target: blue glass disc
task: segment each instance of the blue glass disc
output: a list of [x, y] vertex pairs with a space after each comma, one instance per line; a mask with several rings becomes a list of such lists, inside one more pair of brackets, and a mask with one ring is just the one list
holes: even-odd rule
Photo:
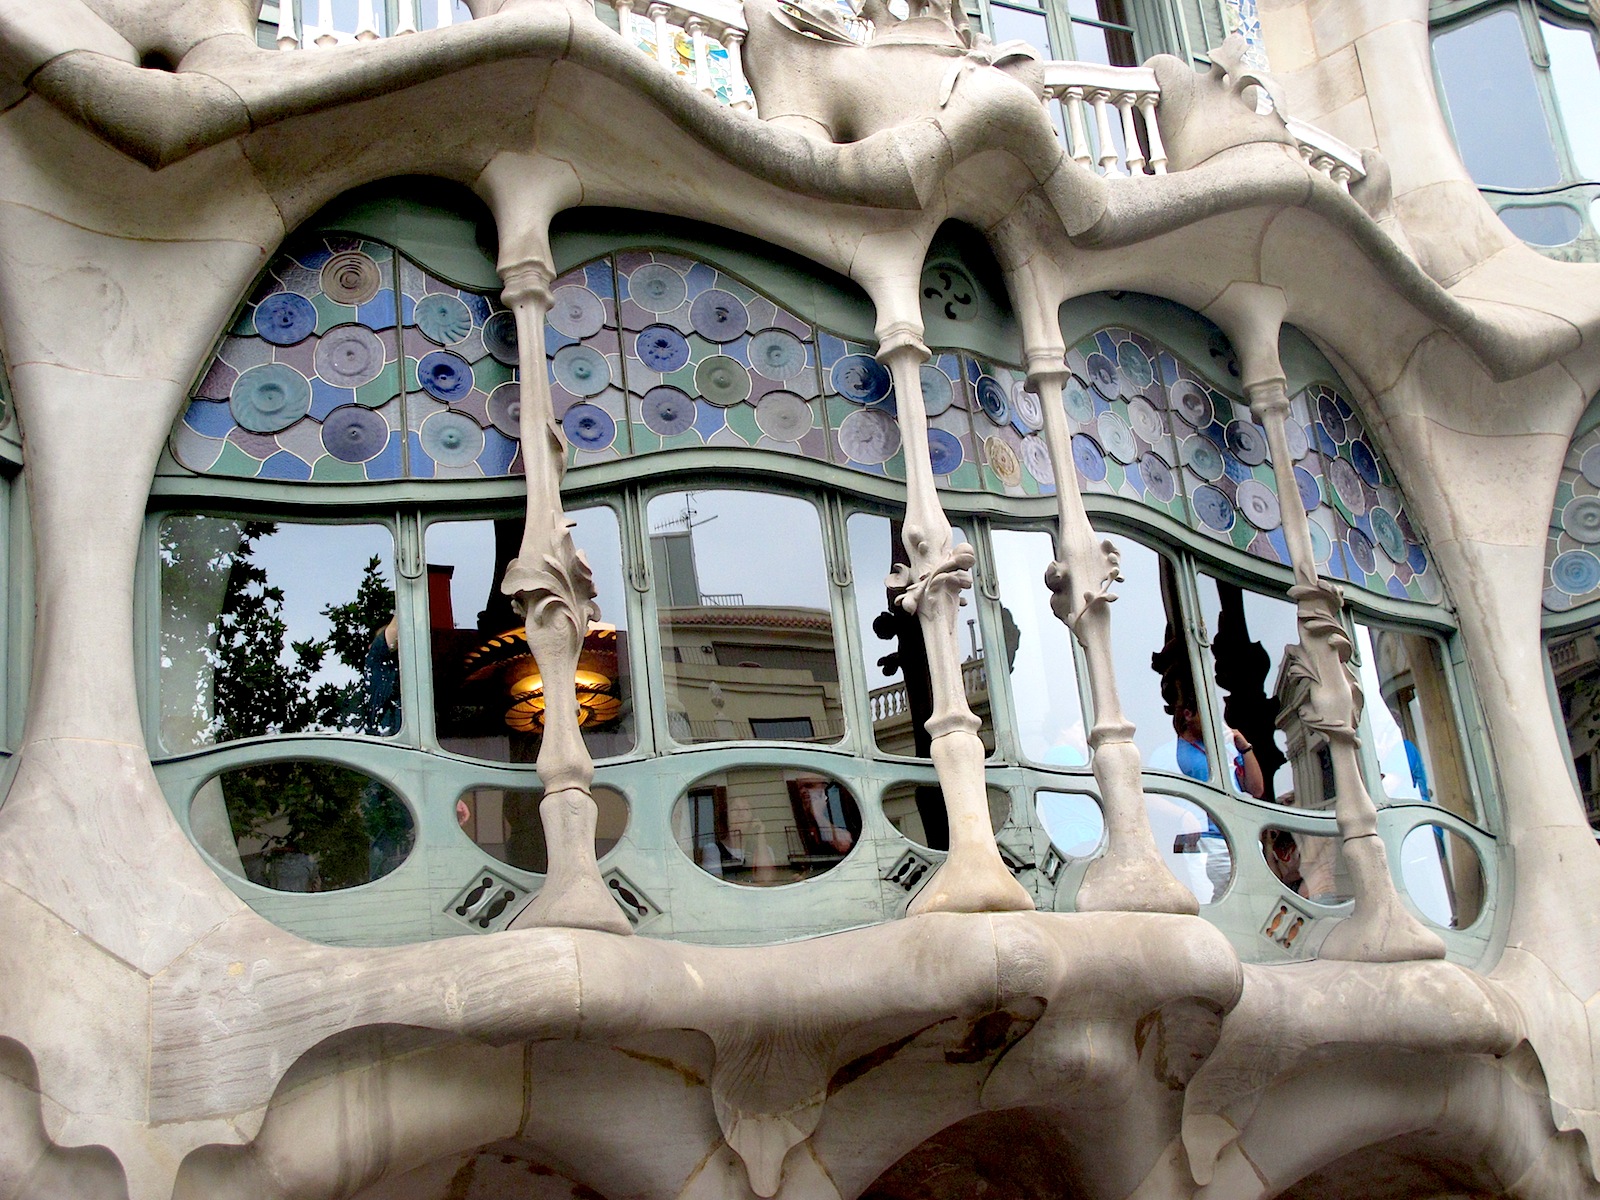
[[1192, 501], [1197, 516], [1206, 526], [1223, 533], [1230, 529], [1234, 523], [1234, 511], [1233, 504], [1221, 490], [1209, 484], [1204, 484], [1197, 488], [1193, 494]]
[[1316, 477], [1304, 467], [1296, 467], [1294, 471], [1297, 487], [1303, 508], [1309, 513], [1323, 502], [1321, 488]]
[[978, 405], [988, 418], [998, 425], [1006, 425], [1010, 419], [1010, 406], [1004, 388], [992, 376], [980, 375], [976, 383], [975, 392]]
[[419, 383], [432, 397], [447, 403], [462, 399], [473, 390], [473, 375], [470, 365], [458, 355], [448, 351], [441, 350], [429, 353], [420, 360], [417, 368]]
[[1363, 572], [1370, 574], [1375, 571], [1376, 561], [1373, 543], [1362, 530], [1352, 527], [1347, 534], [1346, 542], [1351, 557]]
[[708, 340], [718, 343], [731, 342], [745, 334], [749, 327], [749, 314], [743, 302], [731, 293], [720, 289], [708, 289], [695, 298], [690, 308], [691, 327]]
[[787, 381], [804, 371], [806, 366], [805, 344], [792, 334], [782, 329], [768, 329], [751, 336], [748, 353], [751, 367], [766, 378], [781, 382]]
[[318, 314], [312, 302], [304, 296], [290, 292], [280, 292], [263, 299], [256, 307], [253, 321], [256, 331], [268, 342], [281, 346], [294, 345], [314, 333]]
[[930, 461], [935, 475], [947, 475], [959, 468], [964, 460], [964, 452], [959, 438], [943, 429], [929, 429], [928, 434], [928, 445]]
[[591, 397], [605, 390], [611, 382], [609, 363], [600, 351], [588, 345], [578, 344], [563, 347], [553, 355], [553, 369], [556, 382], [574, 396]]
[[1357, 438], [1351, 443], [1350, 454], [1352, 463], [1360, 477], [1370, 486], [1377, 488], [1381, 481], [1380, 472], [1374, 453], [1364, 440]]
[[504, 309], [489, 317], [483, 328], [483, 338], [485, 347], [496, 360], [504, 365], [518, 366], [518, 339], [514, 314]]
[[424, 451], [440, 466], [463, 467], [474, 463], [486, 444], [484, 430], [475, 420], [463, 413], [447, 411], [432, 414], [420, 425], [419, 438]]
[[1573, 550], [1556, 556], [1551, 568], [1552, 580], [1561, 591], [1573, 596], [1583, 595], [1600, 586], [1600, 558], [1586, 550]]
[[357, 463], [370, 461], [383, 451], [389, 439], [389, 428], [383, 416], [374, 410], [360, 405], [346, 405], [333, 410], [323, 422], [321, 433], [322, 444], [332, 456], [344, 462]]
[[1108, 400], [1118, 399], [1120, 395], [1120, 379], [1116, 365], [1106, 354], [1095, 353], [1088, 356], [1085, 366], [1091, 384], [1100, 395]]
[[610, 446], [615, 438], [616, 426], [610, 415], [596, 405], [588, 404], [578, 404], [568, 409], [562, 419], [562, 428], [570, 444], [585, 451], [598, 451]]
[[1375, 507], [1371, 513], [1371, 521], [1375, 538], [1379, 545], [1387, 556], [1396, 563], [1406, 562], [1408, 553], [1406, 542], [1397, 522], [1387, 510], [1381, 507]]
[[657, 314], [670, 312], [680, 307], [686, 298], [687, 288], [683, 275], [669, 265], [662, 263], [646, 263], [634, 269], [627, 279], [629, 298], [643, 310]]
[[929, 416], [937, 416], [947, 410], [954, 401], [954, 388], [948, 376], [938, 367], [930, 362], [920, 367], [919, 374], [925, 413]]
[[887, 397], [892, 387], [892, 380], [888, 369], [871, 356], [863, 354], [852, 354], [840, 358], [831, 369], [831, 380], [836, 391], [846, 399], [858, 404], [866, 405], [879, 403]]
[[488, 398], [486, 409], [488, 417], [496, 429], [514, 440], [520, 438], [520, 382], [514, 381], [498, 385]]
[[635, 346], [636, 356], [643, 365], [657, 373], [666, 374], [679, 370], [690, 361], [690, 349], [686, 339], [679, 331], [668, 326], [658, 324], [647, 327], [637, 335]]
[[229, 403], [233, 417], [240, 427], [255, 433], [272, 433], [286, 428], [306, 415], [311, 405], [311, 385], [305, 377], [292, 367], [281, 363], [268, 363], [251, 368], [240, 375], [233, 385]]
[[1146, 453], [1138, 459], [1138, 465], [1146, 485], [1147, 493], [1162, 503], [1170, 502], [1176, 494], [1176, 483], [1171, 469], [1166, 462], [1154, 453]]
[[428, 339], [440, 345], [452, 345], [465, 339], [472, 331], [472, 317], [465, 303], [454, 295], [443, 293], [424, 295], [416, 301], [413, 313], [414, 323]]
[[1090, 482], [1099, 482], [1106, 478], [1107, 468], [1103, 452], [1095, 441], [1086, 434], [1077, 434], [1072, 437], [1072, 453], [1077, 472]]
[[1268, 456], [1268, 444], [1264, 433], [1252, 423], [1242, 420], [1236, 420], [1226, 425], [1225, 442], [1228, 450], [1241, 462], [1248, 466], [1255, 466], [1265, 462]]
[[661, 386], [653, 389], [644, 395], [640, 403], [641, 416], [646, 426], [658, 435], [669, 436], [684, 432], [693, 426], [696, 416], [696, 403], [692, 398], [676, 388]]
[[1332, 398], [1325, 395], [1318, 399], [1318, 419], [1324, 431], [1335, 444], [1341, 444], [1347, 439], [1344, 420]]

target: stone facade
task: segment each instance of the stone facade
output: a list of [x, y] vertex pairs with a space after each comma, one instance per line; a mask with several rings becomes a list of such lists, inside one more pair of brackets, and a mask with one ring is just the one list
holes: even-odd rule
[[[581, 0], [471, 0], [472, 20], [415, 33], [311, 38], [280, 14], [285, 50], [267, 49], [250, 0], [0, 1], [0, 343], [7, 394], [6, 792], [0, 807], [0, 1197], [851, 1199], [1600, 1196], [1600, 858], [1548, 685], [1540, 622], [1551, 537], [1587, 538], [1573, 435], [1600, 385], [1600, 268], [1541, 257], [1501, 226], [1458, 160], [1434, 90], [1423, 0], [1229, 0], [1246, 32], [1192, 62], [1096, 69], [993, 43], [947, 3], [834, 9], [750, 0], [737, 12], [596, 10]], [[526, 755], [472, 766], [473, 804], [406, 799], [410, 834], [358, 865], [349, 900], [246, 875], [247, 856], [291, 866], [293, 820], [251, 833], [206, 790], [230, 773], [296, 756], [357, 766], [399, 795], [488, 751], [429, 743], [432, 716], [370, 709], [384, 629], [362, 626], [368, 713], [354, 728], [219, 734], [221, 614], [189, 661], [175, 639], [173, 512], [233, 521], [200, 562], [238, 561], [243, 525], [425, 506], [393, 521], [389, 685], [410, 697], [462, 625], [438, 620], [425, 507], [439, 498], [503, 525], [486, 613], [503, 604]], [[661, 593], [673, 564], [640, 484], [653, 471], [703, 489], [771, 475], [820, 504], [819, 599]], [[621, 387], [614, 412], [592, 377], [700, 341], [631, 327], [622, 300], [653, 253], [657, 283], [712, 270], [730, 302], [689, 316], [704, 343], [744, 346], [717, 324], [759, 311], [782, 338], [697, 358], [685, 405], [733, 410], [803, 357], [818, 384], [761, 393], [757, 432], [675, 453], [679, 399], [651, 400], [652, 468], [600, 453], [649, 392]], [[1241, 580], [1280, 604], [1295, 633], [1256, 690], [1269, 715], [1199, 713], [1187, 667], [1161, 674], [1165, 710], [1233, 746], [1198, 772], [1155, 762], [1125, 652], [1141, 638], [1203, 666], [1227, 645], [1226, 613], [1186, 649], [1177, 619]], [[1077, 759], [1029, 751], [1018, 663], [1039, 655], [1030, 625], [1000, 672], [1016, 601], [997, 548], [1010, 528], [1050, 539], [1030, 583], [1082, 685]], [[445, 181], [488, 214], [494, 269], [476, 276], [419, 217], [380, 252], [379, 219], [327, 211], [356, 188], [417, 176]], [[1156, 427], [1176, 443], [1183, 395], [1236, 412], [1227, 462], [1147, 460], [1138, 494], [1099, 483], [1159, 391]], [[1450, 719], [1425, 729], [1430, 768], [1415, 804], [1387, 803], [1371, 723], [1434, 689]], [[1437, 829], [1455, 915], [1430, 924], [1397, 859], [1414, 828]], [[520, 785], [539, 809], [537, 869], [490, 835], [449, 842]], [[379, 458], [358, 388], [393, 369], [403, 470], [318, 476]], [[844, 497], [875, 506], [895, 538], [887, 584], [852, 576]], [[899, 694], [859, 666], [877, 606], [917, 651]], [[579, 551], [582, 506], [606, 487], [621, 495], [616, 578]], [[1048, 785], [1093, 798], [1101, 832], [1074, 850], [1034, 811]], [[1406, 519], [1363, 535], [1338, 443], [1364, 447], [1375, 508]], [[1152, 792], [1214, 815], [1169, 850]], [[1093, 402], [1092, 337], [1123, 326], [1133, 328]], [[1179, 851], [1228, 839], [1209, 883], [1178, 879]], [[757, 685], [816, 704], [808, 725], [740, 697]], [[1192, 470], [1186, 504], [1148, 514], [1161, 469]], [[1169, 645], [1125, 610], [1167, 587]], [[1140, 583], [1130, 529], [1181, 565]], [[634, 752], [590, 736], [624, 709], [639, 714]], [[973, 398], [960, 436], [939, 420], [952, 387]], [[207, 682], [174, 710], [161, 689], [188, 668]], [[1256, 859], [1254, 841], [1299, 860], [1298, 878]], [[595, 803], [604, 786], [626, 792], [631, 819]], [[1322, 526], [1299, 475], [1345, 524]], [[607, 691], [631, 651], [635, 694]], [[861, 725], [896, 724], [881, 754]], [[390, 287], [388, 321], [362, 307]], [[1277, 785], [1262, 750], [1282, 736]]]

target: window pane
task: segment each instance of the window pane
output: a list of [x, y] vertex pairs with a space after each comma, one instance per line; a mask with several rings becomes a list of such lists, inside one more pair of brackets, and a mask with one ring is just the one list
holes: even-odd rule
[[385, 785], [359, 772], [324, 762], [292, 761], [262, 764], [222, 773], [202, 786], [191, 805], [191, 825], [198, 843], [226, 869], [263, 887], [290, 892], [333, 891], [368, 883], [389, 873], [408, 857], [415, 837], [411, 812]]
[[[526, 641], [523, 623], [498, 585], [520, 546], [525, 520], [518, 518], [438, 523], [428, 526], [426, 541], [434, 704], [438, 741], [443, 750], [500, 762], [535, 762], [544, 729], [544, 684]], [[578, 665], [578, 694], [582, 735], [592, 757], [606, 758], [627, 752], [634, 744], [629, 646], [618, 521], [610, 507], [598, 506], [566, 514], [575, 522], [572, 539], [591, 565], [601, 616], [587, 631]]]
[[1125, 537], [1110, 536], [1121, 556], [1122, 581], [1113, 588], [1118, 598], [1111, 610], [1113, 659], [1119, 695], [1125, 715], [1136, 724], [1135, 740], [1147, 769], [1179, 773], [1204, 782], [1212, 778], [1204, 737], [1199, 725], [1199, 704], [1191, 665], [1189, 639], [1182, 617], [1176, 569], [1164, 556]]
[[680, 848], [705, 872], [729, 882], [750, 886], [772, 886], [796, 882], [828, 871], [852, 851], [861, 833], [860, 811], [850, 791], [837, 781], [813, 772], [772, 767], [738, 769], [710, 774], [696, 781], [676, 803], [672, 817], [674, 833]]
[[[885, 817], [896, 830], [910, 840], [936, 850], [948, 850], [947, 820], [942, 789], [937, 782], [921, 784], [907, 782], [894, 784], [885, 789], [881, 804]], [[992, 831], [998, 832], [1008, 819], [1010, 812], [1010, 796], [1003, 790], [991, 787], [986, 792]], [[930, 824], [938, 832], [937, 836], [929, 832]]]
[[816, 508], [805, 500], [750, 491], [674, 492], [653, 497], [648, 508], [653, 583], [660, 622], [668, 731], [675, 740], [685, 743], [769, 738], [817, 742], [837, 742], [845, 732], [839, 697], [839, 676], [820, 523]]
[[[901, 541], [901, 523], [877, 515], [856, 513], [847, 522], [857, 613], [876, 747], [887, 753], [921, 757], [930, 755], [930, 741], [924, 726], [932, 714], [932, 698], [920, 621], [892, 602], [898, 593], [887, 589], [884, 582], [895, 564], [908, 560]], [[994, 744], [987, 685], [987, 664], [979, 644], [975, 613], [970, 609], [957, 630], [968, 703], [981, 722], [979, 733], [987, 752], [993, 753]], [[958, 527], [952, 533], [953, 545], [970, 540]]]
[[1438, 825], [1426, 824], [1411, 831], [1404, 840], [1401, 851], [1401, 876], [1412, 901], [1430, 921], [1444, 928], [1462, 929], [1472, 924], [1481, 910], [1485, 885], [1480, 862], [1474, 846], [1461, 836]]
[[1202, 906], [1220, 899], [1232, 876], [1232, 850], [1225, 836], [1208, 810], [1187, 800], [1168, 795], [1146, 794], [1147, 810], [1157, 849], [1176, 878], [1193, 893]]
[[1035, 807], [1040, 822], [1056, 850], [1065, 858], [1081, 858], [1090, 856], [1098, 850], [1104, 837], [1104, 821], [1102, 811], [1094, 798], [1087, 794], [1040, 791], [1035, 795]]
[[1479, 185], [1518, 187], [1548, 186], [1560, 182], [1560, 171], [1519, 18], [1510, 10], [1500, 10], [1437, 34], [1433, 41], [1435, 59], [1464, 165]]
[[1074, 20], [1072, 26], [1075, 60], [1119, 66], [1138, 66], [1131, 30], [1100, 25]]
[[[1295, 606], [1286, 601], [1273, 599], [1202, 574], [1198, 580], [1202, 617], [1210, 637], [1215, 680], [1222, 698], [1221, 720], [1228, 764], [1227, 781], [1237, 792], [1286, 804], [1296, 804], [1295, 780], [1289, 766], [1293, 757], [1310, 753], [1304, 731], [1297, 730], [1296, 714], [1284, 702], [1288, 682], [1281, 673], [1284, 646], [1298, 642]], [[1285, 727], [1295, 735], [1286, 738]]]
[[1523, 241], [1536, 246], [1556, 246], [1565, 245], [1575, 240], [1581, 232], [1581, 219], [1576, 211], [1563, 203], [1530, 206], [1505, 206], [1500, 209], [1498, 215], [1511, 231]]
[[1356, 625], [1357, 651], [1361, 658], [1360, 676], [1375, 753], [1382, 776], [1382, 793], [1391, 801], [1435, 803], [1469, 820], [1477, 819], [1439, 641], [1429, 636]]
[[1007, 7], [1000, 4], [993, 4], [990, 9], [994, 42], [999, 43], [1020, 39], [1032, 46], [1047, 58], [1054, 57], [1049, 38], [1047, 22], [1044, 13]]
[[1052, 538], [1047, 533], [997, 530], [991, 535], [998, 580], [1018, 739], [1024, 755], [1037, 762], [1077, 768], [1089, 764], [1089, 755], [1070, 632], [1049, 607], [1052, 594], [1044, 583], [1045, 570], [1054, 559]]
[[[548, 872], [548, 849], [539, 807], [544, 795], [542, 788], [516, 789], [481, 787], [467, 790], [457, 801], [456, 818], [461, 830], [490, 856], [517, 868], [539, 874]], [[597, 815], [594, 844], [597, 859], [613, 849], [627, 828], [630, 807], [620, 792], [598, 785], [592, 789]]]
[[1600, 642], [1593, 628], [1575, 633], [1551, 637], [1547, 647], [1580, 795], [1590, 824], [1600, 831], [1600, 758]]
[[1353, 886], [1342, 852], [1342, 839], [1337, 836], [1312, 835], [1269, 826], [1261, 835], [1262, 852], [1273, 874], [1291, 891], [1315, 902], [1332, 905], [1344, 902], [1353, 897]]
[[164, 518], [158, 535], [161, 570], [161, 742], [174, 752], [236, 739], [278, 733], [334, 731], [389, 735], [400, 729], [398, 630], [395, 624], [391, 533], [379, 525], [303, 525], [186, 515]]
[[1588, 30], [1561, 26], [1542, 20], [1541, 25], [1549, 55], [1551, 77], [1569, 146], [1579, 175], [1589, 180], [1600, 180], [1600, 125], [1595, 118], [1600, 112], [1600, 62], [1597, 58], [1593, 36]]

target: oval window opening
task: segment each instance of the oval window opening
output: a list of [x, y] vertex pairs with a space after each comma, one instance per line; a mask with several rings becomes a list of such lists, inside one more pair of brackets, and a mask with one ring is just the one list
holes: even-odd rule
[[1262, 830], [1261, 843], [1263, 855], [1274, 876], [1291, 892], [1317, 903], [1329, 905], [1340, 904], [1353, 899], [1353, 889], [1342, 853], [1342, 839], [1337, 836], [1314, 835], [1273, 827]]
[[326, 762], [297, 760], [261, 764], [224, 772], [203, 783], [191, 803], [190, 824], [196, 843], [232, 874], [272, 890], [299, 893], [328, 892], [359, 886], [382, 878], [406, 860], [415, 841], [415, 826], [409, 809], [386, 785], [358, 771]]
[[1172, 795], [1146, 794], [1147, 809], [1156, 845], [1174, 876], [1195, 895], [1201, 905], [1213, 903], [1223, 895], [1233, 874], [1233, 857], [1230, 844], [1210, 813], [1199, 805]]
[[[509, 865], [538, 875], [549, 872], [548, 848], [539, 809], [544, 794], [542, 790], [480, 787], [467, 790], [457, 799], [456, 820], [463, 832], [491, 857]], [[612, 850], [628, 828], [629, 804], [620, 791], [598, 785], [591, 790], [597, 811], [595, 850], [598, 859]]]
[[[928, 848], [945, 852], [949, 847], [948, 820], [942, 790], [937, 782], [922, 784], [907, 782], [892, 785], [884, 790], [882, 805], [885, 816], [893, 827], [909, 840]], [[1010, 797], [1003, 789], [989, 788], [986, 793], [992, 831], [998, 832], [1010, 816]]]
[[1042, 791], [1036, 794], [1035, 804], [1039, 819], [1053, 846], [1062, 856], [1070, 859], [1090, 857], [1098, 851], [1104, 838], [1104, 820], [1102, 811], [1092, 796], [1086, 794]]
[[694, 782], [673, 809], [673, 828], [678, 845], [703, 871], [733, 884], [762, 887], [793, 883], [825, 873], [845, 858], [861, 838], [861, 816], [856, 800], [840, 782], [820, 774], [791, 768], [740, 768], [708, 775]]
[[1401, 852], [1401, 874], [1404, 885], [1413, 902], [1428, 920], [1444, 928], [1465, 929], [1476, 920], [1482, 909], [1485, 882], [1481, 863], [1473, 845], [1460, 835], [1437, 824], [1424, 824], [1412, 830], [1403, 841]]

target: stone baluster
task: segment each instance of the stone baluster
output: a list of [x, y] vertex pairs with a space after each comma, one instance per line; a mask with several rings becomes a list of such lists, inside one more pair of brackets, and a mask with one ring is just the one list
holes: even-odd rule
[[929, 456], [926, 415], [921, 394], [920, 365], [930, 357], [919, 330], [900, 324], [880, 333], [879, 360], [889, 368], [894, 382], [906, 470], [907, 504], [902, 536], [910, 565], [898, 565], [886, 584], [901, 590], [897, 603], [918, 618], [926, 650], [933, 695], [933, 711], [925, 726], [931, 738], [931, 755], [944, 797], [949, 823], [949, 855], [911, 903], [909, 913], [1011, 911], [1032, 909], [1032, 899], [1006, 868], [997, 848], [988, 811], [984, 769], [985, 750], [977, 732], [981, 723], [966, 701], [958, 636], [958, 614], [963, 590], [971, 587], [975, 552], [969, 544], [952, 545], [952, 529], [938, 498]]
[[656, 57], [659, 64], [670, 71], [675, 69], [673, 59], [674, 49], [667, 19], [670, 11], [668, 4], [656, 2], [649, 5], [648, 12], [654, 24], [656, 44]]
[[526, 260], [501, 271], [506, 284], [502, 298], [515, 316], [520, 374], [520, 434], [527, 489], [527, 516], [521, 546], [500, 585], [524, 620], [527, 641], [543, 681], [545, 729], [536, 764], [545, 793], [539, 809], [548, 848], [549, 867], [544, 886], [512, 925], [581, 927], [628, 934], [632, 928], [602, 882], [593, 845], [598, 813], [592, 797], [593, 764], [580, 732], [575, 676], [578, 659], [590, 624], [600, 616], [589, 564], [573, 543], [559, 490], [565, 459], [550, 394], [544, 335], [553, 271], [542, 262]]
[[302, 0], [279, 0], [278, 13], [278, 30], [276, 42], [279, 51], [295, 50], [300, 48], [300, 41], [296, 28], [296, 11]]
[[1340, 186], [1342, 190], [1348, 193], [1354, 177], [1353, 171], [1344, 163], [1335, 161], [1329, 172], [1330, 177]]
[[697, 15], [690, 15], [685, 23], [685, 29], [691, 39], [695, 87], [702, 92], [712, 94], [715, 90], [711, 75], [707, 42], [705, 21]]
[[1161, 136], [1157, 119], [1158, 93], [1142, 93], [1138, 98], [1138, 107], [1143, 115], [1149, 148], [1149, 163], [1155, 174], [1166, 175], [1168, 159]]
[[1074, 160], [1086, 168], [1090, 167], [1093, 161], [1090, 152], [1084, 114], [1084, 89], [1079, 86], [1071, 86], [1066, 89], [1064, 105], [1067, 111], [1068, 125], [1070, 141], [1070, 155]]
[[319, 31], [314, 44], [323, 47], [329, 47], [335, 45], [337, 41], [333, 25], [333, 13], [332, 0], [318, 0], [318, 17], [317, 26]]
[[1094, 109], [1097, 135], [1100, 151], [1098, 161], [1102, 174], [1106, 176], [1120, 175], [1117, 150], [1113, 137], [1108, 108], [1109, 92], [1103, 89], [1095, 89], [1089, 97]]
[[417, 0], [397, 0], [397, 20], [391, 36], [396, 36], [415, 33], [419, 31]]
[[756, 116], [756, 103], [751, 89], [745, 76], [742, 61], [742, 44], [745, 38], [745, 31], [730, 27], [723, 32], [722, 43], [728, 56], [729, 85], [731, 106], [739, 111]]
[[633, 4], [631, 0], [615, 0], [613, 6], [616, 13], [619, 35], [632, 46], [634, 40], [631, 25], [631, 20]]
[[1358, 756], [1358, 726], [1364, 699], [1351, 660], [1353, 644], [1342, 618], [1342, 589], [1318, 577], [1307, 514], [1300, 502], [1286, 430], [1290, 407], [1285, 378], [1275, 350], [1276, 328], [1270, 353], [1262, 353], [1254, 370], [1245, 355], [1245, 389], [1255, 421], [1265, 429], [1279, 497], [1283, 532], [1296, 579], [1288, 594], [1298, 610], [1299, 644], [1286, 648], [1283, 672], [1304, 688], [1298, 716], [1305, 727], [1326, 739], [1333, 767], [1336, 817], [1355, 894], [1353, 914], [1334, 928], [1320, 948], [1321, 958], [1360, 961], [1398, 961], [1444, 957], [1445, 945], [1403, 907], [1391, 876], [1384, 844], [1377, 834], [1377, 811], [1365, 787]]
[[1029, 385], [1039, 398], [1044, 418], [1044, 432], [1057, 487], [1056, 559], [1046, 571], [1045, 583], [1052, 593], [1051, 607], [1083, 647], [1094, 710], [1094, 724], [1088, 737], [1107, 830], [1107, 849], [1089, 866], [1075, 901], [1081, 911], [1147, 911], [1198, 914], [1198, 900], [1172, 874], [1156, 848], [1142, 789], [1140, 753], [1132, 738], [1136, 728], [1123, 712], [1115, 680], [1111, 624], [1112, 586], [1121, 579], [1116, 548], [1093, 531], [1079, 490], [1062, 399], [1067, 374], [1061, 345], [1028, 352]]
[[355, 38], [360, 41], [368, 41], [377, 40], [379, 36], [377, 28], [373, 0], [358, 0]]
[[1127, 170], [1132, 177], [1144, 174], [1145, 158], [1139, 142], [1136, 125], [1133, 114], [1136, 97], [1134, 93], [1120, 93], [1115, 102], [1120, 113], [1126, 153]]

